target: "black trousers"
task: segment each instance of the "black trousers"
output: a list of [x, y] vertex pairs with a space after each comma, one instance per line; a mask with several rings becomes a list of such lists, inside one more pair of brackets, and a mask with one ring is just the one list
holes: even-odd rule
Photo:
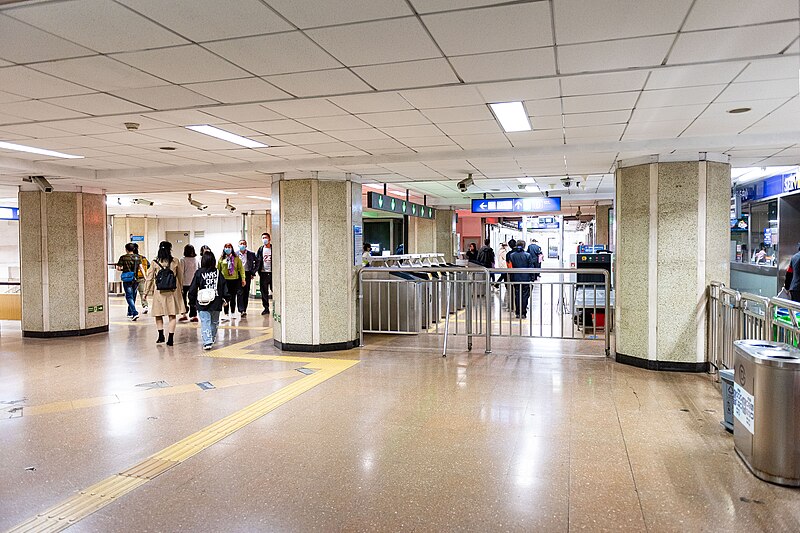
[[800, 291], [789, 291], [790, 293], [791, 300], [796, 302], [800, 302]]
[[526, 283], [515, 287], [515, 305], [516, 303], [515, 313], [518, 317], [521, 313], [522, 316], [526, 316], [527, 312], [528, 304], [530, 296], [530, 286]]
[[237, 308], [240, 313], [246, 312], [248, 306], [250, 293], [251, 283], [253, 276], [251, 272], [245, 272], [245, 285], [241, 289], [237, 296]]
[[269, 295], [272, 291], [272, 276], [271, 272], [259, 272], [259, 278], [261, 296], [263, 308], [267, 311], [270, 309], [269, 304]]
[[238, 278], [230, 280], [225, 279], [228, 295], [223, 304], [223, 310], [225, 314], [229, 314], [229, 306], [230, 308], [230, 312], [234, 311], [236, 307], [238, 294], [242, 289], [241, 280]]

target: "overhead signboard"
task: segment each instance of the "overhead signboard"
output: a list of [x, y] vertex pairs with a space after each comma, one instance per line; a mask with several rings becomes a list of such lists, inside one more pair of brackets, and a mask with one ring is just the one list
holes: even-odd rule
[[0, 207], [0, 220], [19, 220], [19, 212], [18, 208], [10, 207]]
[[472, 213], [497, 213], [520, 212], [524, 213], [547, 212], [556, 212], [561, 210], [561, 198], [557, 197], [537, 197], [533, 198], [506, 198], [484, 199], [472, 199]]
[[430, 207], [410, 202], [389, 196], [373, 192], [369, 192], [367, 196], [367, 207], [371, 209], [390, 212], [398, 214], [430, 219], [434, 219], [436, 210]]

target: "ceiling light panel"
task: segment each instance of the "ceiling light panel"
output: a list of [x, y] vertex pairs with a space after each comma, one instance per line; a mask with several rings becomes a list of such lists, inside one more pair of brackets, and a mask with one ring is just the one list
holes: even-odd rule
[[216, 127], [205, 124], [206, 125], [196, 125], [186, 126], [187, 129], [223, 140], [249, 148], [264, 148], [269, 147], [262, 143], [246, 138]]
[[85, 156], [69, 154], [22, 145], [0, 141], [0, 149], [10, 150], [30, 153], [52, 157], [71, 159], [81, 159]]
[[532, 127], [526, 111], [522, 102], [505, 102], [503, 103], [491, 103], [489, 106], [505, 132], [511, 132], [530, 131]]

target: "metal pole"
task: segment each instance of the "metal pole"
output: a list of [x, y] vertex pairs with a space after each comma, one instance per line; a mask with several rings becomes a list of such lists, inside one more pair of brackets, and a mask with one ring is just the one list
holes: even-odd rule
[[358, 318], [359, 330], [359, 346], [364, 348], [363, 317], [363, 283], [362, 274], [363, 274], [360, 270], [358, 273], [358, 304], [359, 314]]
[[608, 273], [605, 273], [604, 277], [605, 291], [604, 313], [605, 313], [604, 321], [605, 337], [605, 349], [607, 357], [611, 356], [610, 337], [610, 300], [611, 296], [610, 289], [610, 281]]
[[442, 355], [444, 357], [446, 357], [446, 352], [448, 340], [449, 328], [450, 302], [450, 289], [445, 276], [441, 278], [444, 282], [445, 287], [446, 305], [445, 323], [444, 332], [444, 339]]
[[491, 346], [491, 339], [492, 321], [491, 317], [492, 313], [492, 300], [489, 296], [491, 288], [491, 282], [489, 272], [487, 268], [485, 279], [486, 301], [486, 310], [485, 353], [489, 355], [492, 351]]

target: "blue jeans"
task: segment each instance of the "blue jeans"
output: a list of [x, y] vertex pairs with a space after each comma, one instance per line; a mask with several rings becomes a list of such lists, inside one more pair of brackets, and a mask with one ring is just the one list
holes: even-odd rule
[[138, 312], [136, 309], [135, 302], [137, 291], [138, 282], [123, 282], [125, 297], [128, 307], [127, 317], [137, 316]]
[[198, 312], [200, 321], [202, 341], [204, 346], [213, 344], [213, 340], [216, 338], [218, 329], [220, 311], [207, 311], [199, 310]]

